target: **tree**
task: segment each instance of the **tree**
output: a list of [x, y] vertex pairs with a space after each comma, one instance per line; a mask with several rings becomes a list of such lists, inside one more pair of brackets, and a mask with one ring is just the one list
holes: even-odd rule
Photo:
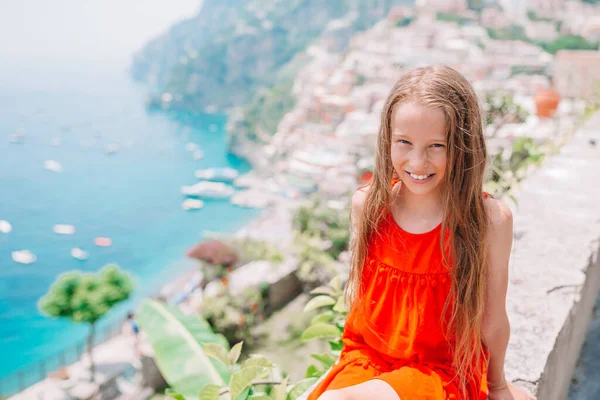
[[542, 43], [541, 46], [545, 51], [551, 54], [555, 54], [558, 50], [598, 50], [599, 46], [599, 42], [587, 41], [584, 37], [576, 35], [566, 35], [558, 38], [552, 42], [546, 43]]
[[521, 123], [525, 122], [528, 116], [528, 111], [515, 102], [512, 94], [503, 90], [495, 90], [495, 91], [486, 92], [484, 106], [486, 113], [487, 125], [494, 124], [495, 128], [492, 137], [505, 123]]
[[87, 342], [90, 361], [91, 380], [94, 380], [94, 367], [92, 351], [95, 325], [97, 321], [108, 313], [112, 307], [128, 298], [132, 292], [134, 287], [130, 274], [120, 269], [117, 265], [111, 264], [104, 266], [97, 274], [74, 271], [61, 274], [53, 284], [47, 294], [40, 299], [38, 307], [42, 313], [53, 317], [67, 318], [76, 323], [90, 324], [90, 331]]

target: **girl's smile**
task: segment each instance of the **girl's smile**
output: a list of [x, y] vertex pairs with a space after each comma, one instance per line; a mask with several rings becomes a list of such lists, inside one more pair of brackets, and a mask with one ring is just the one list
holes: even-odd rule
[[411, 180], [416, 184], [424, 184], [428, 182], [432, 179], [435, 174], [414, 174], [407, 171], [405, 171], [409, 178]]

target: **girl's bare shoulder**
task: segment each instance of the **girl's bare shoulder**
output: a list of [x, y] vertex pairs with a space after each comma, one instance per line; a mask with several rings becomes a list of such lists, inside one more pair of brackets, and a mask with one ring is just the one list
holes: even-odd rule
[[501, 200], [490, 197], [485, 199], [485, 206], [487, 214], [490, 224], [492, 228], [499, 228], [506, 227], [506, 225], [512, 225], [512, 218], [513, 220], [512, 212], [508, 205]]
[[352, 197], [351, 204], [351, 215], [361, 215], [363, 207], [371, 185], [367, 185], [357, 189], [354, 193]]

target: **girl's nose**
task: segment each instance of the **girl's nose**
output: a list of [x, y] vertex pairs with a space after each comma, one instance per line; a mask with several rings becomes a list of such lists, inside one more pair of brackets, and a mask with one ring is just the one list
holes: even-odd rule
[[427, 166], [428, 162], [425, 152], [416, 151], [412, 151], [411, 157], [409, 157], [409, 163], [412, 168], [417, 171], [421, 171], [423, 168]]

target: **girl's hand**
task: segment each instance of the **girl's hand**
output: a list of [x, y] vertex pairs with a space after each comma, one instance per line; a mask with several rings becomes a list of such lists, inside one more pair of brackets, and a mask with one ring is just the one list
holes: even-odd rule
[[506, 385], [497, 388], [489, 389], [488, 398], [490, 400], [536, 400], [536, 397], [531, 394], [525, 389], [515, 385], [511, 383], [507, 383]]

